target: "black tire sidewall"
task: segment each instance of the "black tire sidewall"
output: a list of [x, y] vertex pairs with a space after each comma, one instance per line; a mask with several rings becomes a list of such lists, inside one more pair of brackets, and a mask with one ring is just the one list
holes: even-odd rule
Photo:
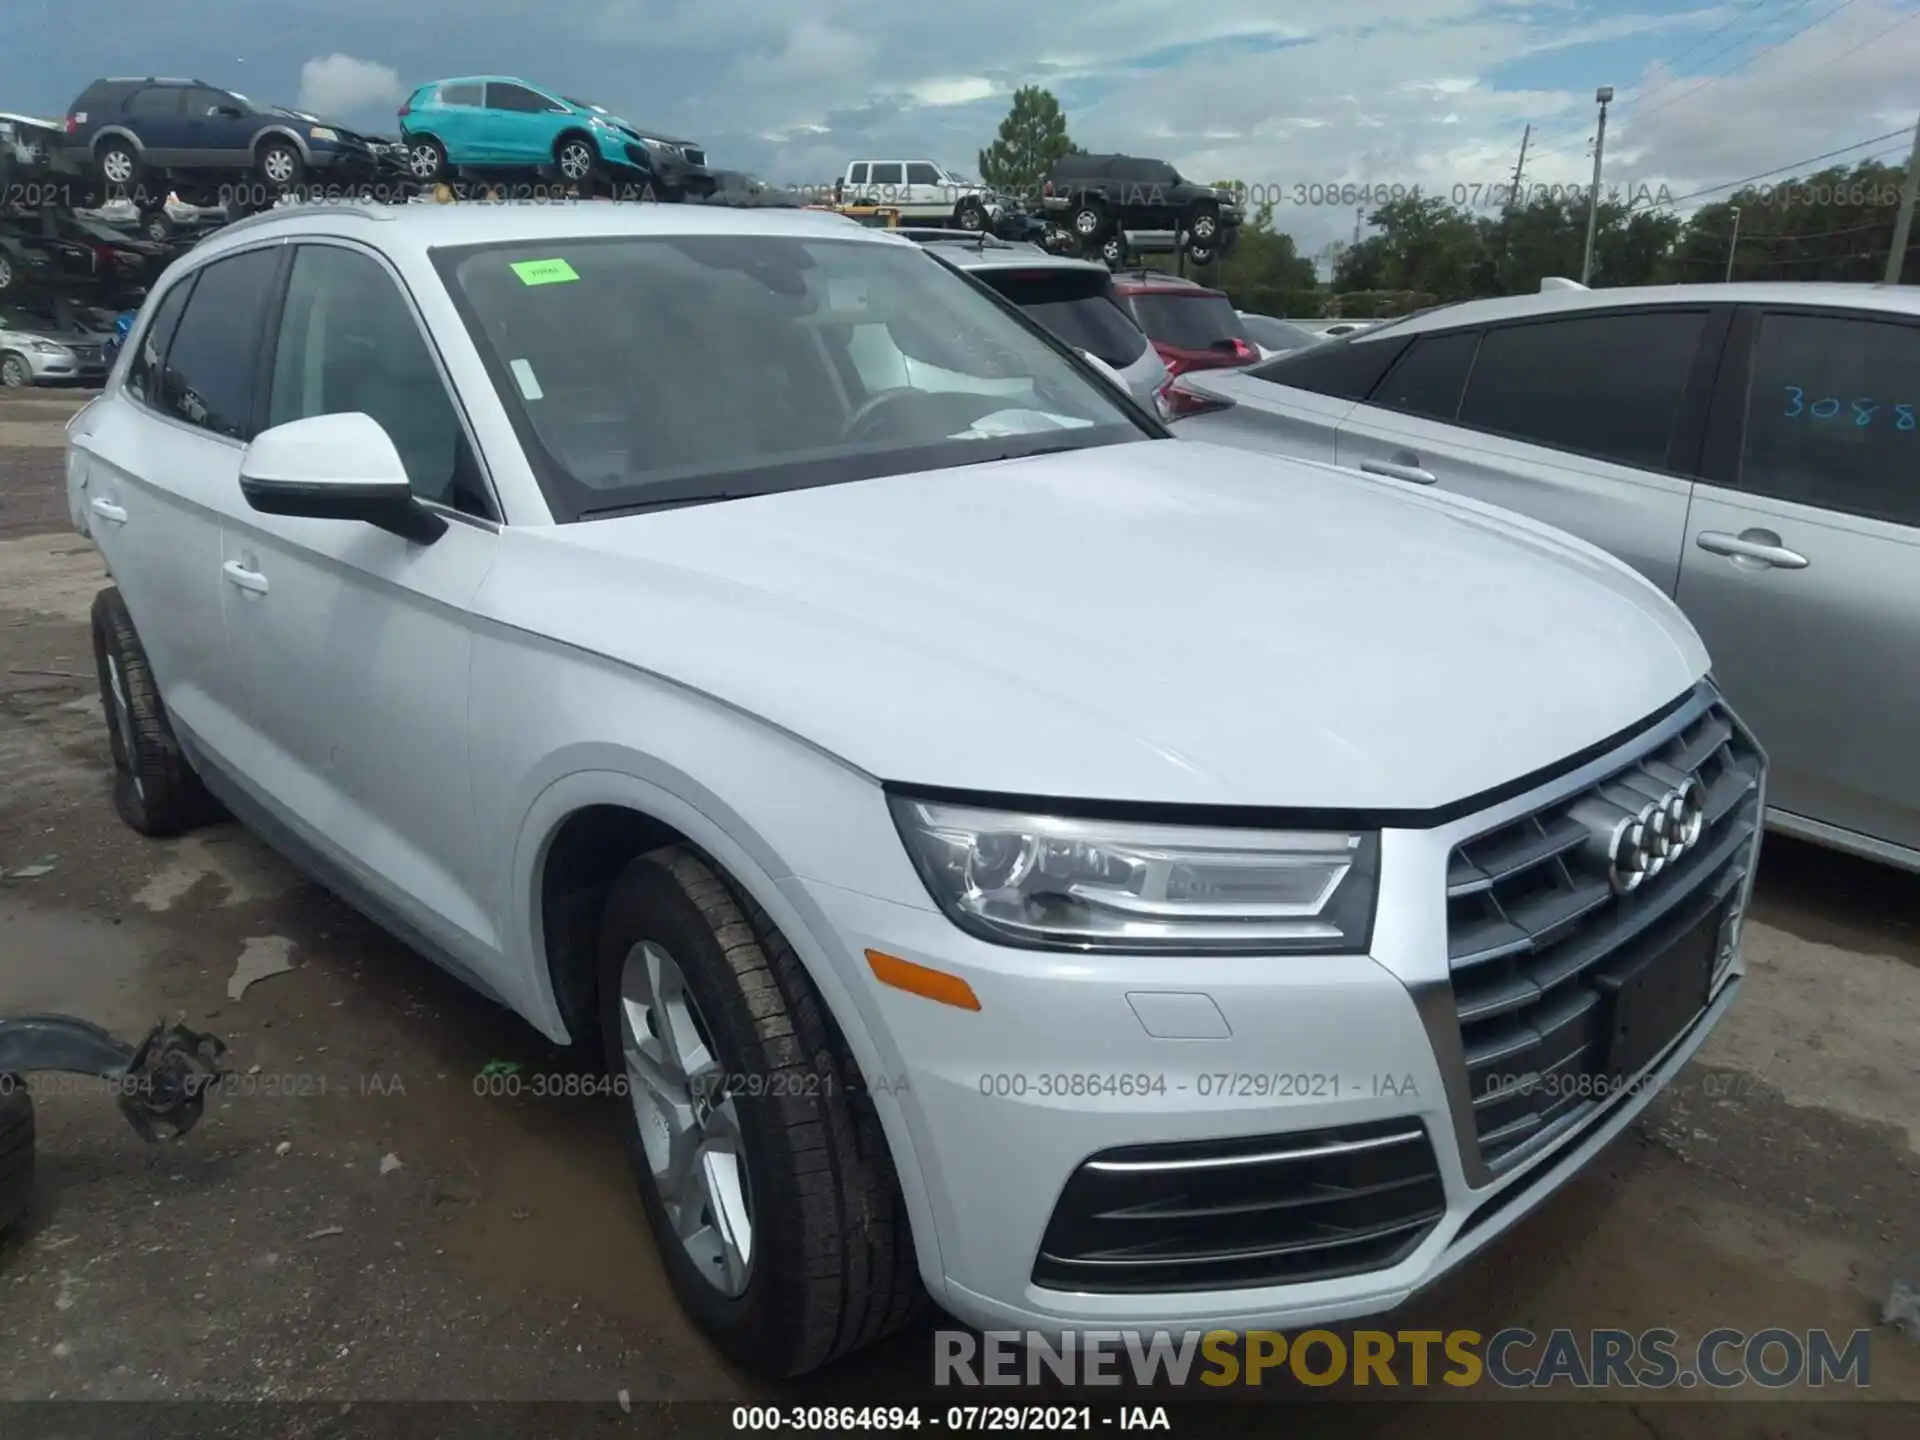
[[0, 1233], [14, 1224], [27, 1210], [32, 1195], [35, 1165], [35, 1118], [32, 1100], [22, 1076], [8, 1074], [0, 1077]]
[[[726, 1353], [756, 1368], [797, 1349], [798, 1286], [786, 1278], [804, 1252], [805, 1241], [797, 1208], [781, 1202], [794, 1193], [794, 1181], [780, 1178], [773, 1158], [785, 1151], [769, 1122], [769, 1106], [806, 1100], [735, 1094], [753, 1214], [752, 1258], [747, 1287], [738, 1298], [725, 1296], [702, 1276], [676, 1236], [650, 1172], [631, 1098], [623, 1090], [618, 1101], [622, 1137], [663, 1263], [680, 1303]], [[750, 1013], [708, 923], [674, 877], [654, 855], [633, 861], [613, 887], [600, 931], [599, 986], [601, 1033], [609, 1072], [622, 1087], [627, 1081], [622, 1042], [619, 988], [624, 957], [642, 940], [653, 939], [676, 961], [709, 1029], [711, 1046], [724, 1074], [743, 1076], [767, 1075], [772, 1068], [745, 1018]]]
[[[113, 796], [115, 808], [125, 823], [141, 834], [156, 837], [177, 835], [219, 816], [219, 807], [194, 774], [175, 738], [148, 661], [124, 601], [117, 588], [110, 587], [97, 594], [92, 611], [93, 640], [102, 709], [114, 763]], [[114, 702], [110, 658], [118, 672], [131, 717], [137, 753], [129, 753]], [[133, 783], [136, 766], [145, 785], [144, 792]]]

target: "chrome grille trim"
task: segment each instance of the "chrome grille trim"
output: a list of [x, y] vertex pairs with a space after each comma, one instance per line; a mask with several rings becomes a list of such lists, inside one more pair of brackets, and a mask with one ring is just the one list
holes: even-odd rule
[[[1745, 899], [1763, 819], [1765, 757], [1709, 686], [1703, 685], [1686, 704], [1596, 766], [1542, 789], [1531, 808], [1474, 828], [1452, 846], [1445, 869], [1449, 986], [1458, 1052], [1441, 1058], [1465, 1073], [1449, 1077], [1464, 1164], [1485, 1183], [1533, 1157], [1604, 1108], [1611, 1097], [1598, 1081], [1604, 1007], [1597, 981], [1615, 967], [1664, 950]], [[1573, 817], [1590, 813], [1598, 795], [1671, 788], [1677, 775], [1698, 775], [1705, 788], [1703, 823], [1693, 846], [1628, 893], [1616, 893], [1588, 825]], [[1718, 991], [1729, 962], [1717, 956], [1711, 988]]]

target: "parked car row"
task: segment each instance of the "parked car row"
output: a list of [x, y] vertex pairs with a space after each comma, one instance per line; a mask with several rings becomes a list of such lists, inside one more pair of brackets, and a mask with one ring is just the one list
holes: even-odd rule
[[[1307, 1328], [1397, 1307], [1516, 1225], [1648, 1106], [1735, 1002], [1766, 787], [1762, 750], [1713, 684], [1709, 654], [1669, 596], [1581, 540], [1456, 494], [1171, 432], [1138, 397], [1123, 319], [1191, 361], [1172, 388], [1237, 397], [1290, 365], [1304, 415], [1350, 411], [1433, 337], [1445, 342], [1391, 393], [1444, 393], [1466, 332], [1499, 349], [1508, 312], [1434, 316], [1305, 349], [1236, 376], [1199, 366], [1245, 338], [1224, 296], [966, 235], [909, 240], [808, 210], [609, 205], [286, 207], [233, 223], [175, 263], [142, 311], [127, 364], [68, 428], [67, 503], [110, 572], [92, 618], [116, 809], [141, 834], [174, 835], [231, 812], [370, 915], [552, 1039], [602, 1057], [642, 1210], [681, 1304], [733, 1361], [776, 1377], [813, 1370], [906, 1324], [929, 1299], [980, 1329]], [[1757, 371], [1767, 433], [1811, 457], [1828, 396], [1864, 388], [1795, 344]], [[1901, 368], [1876, 370], [1874, 456], [1901, 440]], [[1506, 360], [1524, 411], [1589, 425]], [[1657, 428], [1598, 399], [1629, 438]]]

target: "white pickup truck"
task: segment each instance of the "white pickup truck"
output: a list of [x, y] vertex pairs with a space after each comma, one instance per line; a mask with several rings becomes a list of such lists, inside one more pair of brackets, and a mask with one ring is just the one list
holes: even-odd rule
[[972, 231], [990, 230], [1005, 210], [1004, 201], [987, 187], [965, 178], [930, 160], [853, 160], [834, 185], [834, 203], [885, 206], [898, 210], [902, 222], [949, 225]]

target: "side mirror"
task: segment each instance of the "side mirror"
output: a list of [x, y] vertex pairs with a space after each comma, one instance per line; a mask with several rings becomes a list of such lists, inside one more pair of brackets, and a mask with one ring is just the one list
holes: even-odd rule
[[1108, 383], [1126, 395], [1131, 396], [1131, 390], [1125, 378], [1111, 365], [1089, 352], [1082, 350], [1078, 352], [1084, 361], [1101, 374]]
[[386, 431], [369, 415], [355, 412], [312, 417], [273, 427], [255, 437], [241, 459], [241, 491], [250, 506], [261, 513], [367, 523], [419, 544], [430, 544], [446, 531], [447, 521], [420, 504], [412, 493], [402, 459]]

